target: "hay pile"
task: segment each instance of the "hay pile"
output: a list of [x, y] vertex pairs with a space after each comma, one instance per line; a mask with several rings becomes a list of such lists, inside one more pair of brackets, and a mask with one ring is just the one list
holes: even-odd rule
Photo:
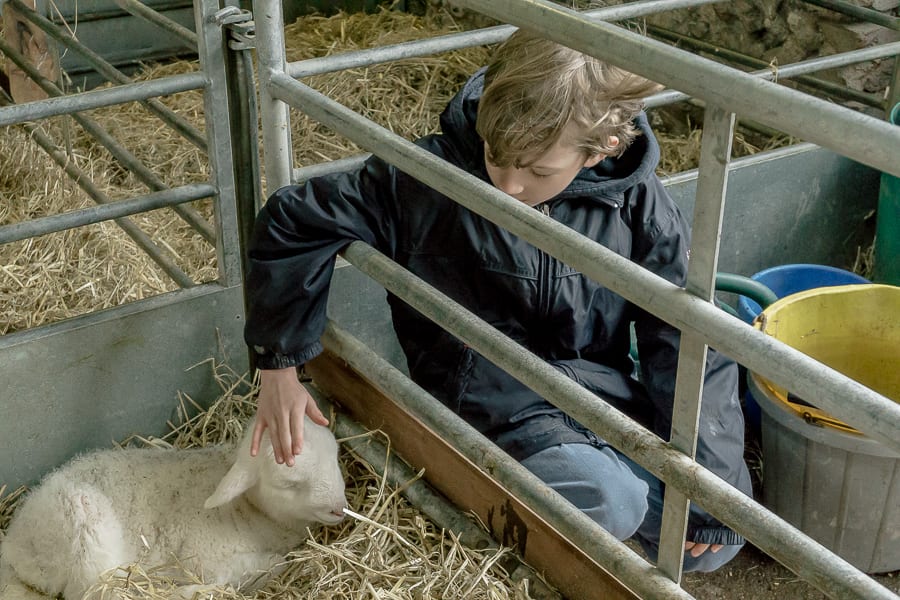
[[[422, 516], [399, 492], [407, 486], [394, 487], [386, 481], [385, 475], [341, 444], [341, 463], [348, 483], [347, 495], [352, 513], [341, 524], [317, 529], [309, 540], [284, 558], [283, 571], [252, 596], [225, 586], [201, 597], [226, 600], [301, 599], [357, 600], [361, 598], [409, 599], [524, 600], [532, 597], [528, 578], [513, 582], [502, 565], [509, 562], [510, 549], [473, 550], [460, 543], [456, 537]], [[222, 393], [207, 410], [199, 410], [189, 397], [182, 397], [181, 413], [185, 418], [162, 439], [133, 437], [120, 443], [124, 446], [161, 446], [185, 449], [229, 442], [242, 436], [242, 425], [255, 411], [256, 384], [219, 365], [212, 365]], [[155, 568], [137, 563], [109, 573], [95, 589], [104, 600], [159, 600], [172, 598], [173, 585], [203, 582], [201, 575], [188, 571], [174, 556], [170, 564]], [[7, 495], [0, 489], [0, 531], [5, 528], [24, 490]], [[390, 446], [381, 432], [372, 432], [372, 441]]]

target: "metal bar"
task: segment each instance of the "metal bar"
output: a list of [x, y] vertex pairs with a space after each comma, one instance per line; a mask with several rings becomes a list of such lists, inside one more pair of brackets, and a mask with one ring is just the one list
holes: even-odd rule
[[198, 52], [202, 71], [206, 74], [208, 81], [203, 94], [208, 153], [212, 183], [218, 191], [215, 198], [217, 264], [220, 282], [226, 286], [240, 285], [242, 279], [242, 262], [237, 207], [237, 189], [235, 177], [235, 162], [229, 100], [232, 94], [226, 70], [226, 47], [222, 24], [216, 17], [219, 6], [218, 0], [194, 0], [194, 13], [198, 36]]
[[[43, 133], [35, 125], [26, 124], [22, 125], [32, 138], [66, 173], [77, 184], [98, 204], [108, 204], [112, 202], [102, 191], [97, 188], [86, 173], [72, 163], [64, 152], [56, 146], [50, 138]], [[150, 258], [170, 277], [181, 287], [190, 287], [195, 285], [192, 279], [179, 268], [169, 256], [153, 243], [152, 239], [131, 221], [123, 217], [114, 220], [132, 240], [147, 253]], [[0, 101], [12, 103], [12, 99], [4, 92], [0, 96]]]
[[864, 21], [882, 26], [896, 31], [900, 31], [900, 18], [896, 17], [871, 9], [863, 7], [853, 3], [840, 0], [803, 0], [804, 2], [832, 10]]
[[853, 90], [843, 86], [803, 74], [791, 74], [797, 71], [796, 67], [802, 65], [806, 68], [815, 64], [815, 68], [804, 72], [811, 72], [893, 56], [900, 53], [900, 42], [882, 45], [809, 60], [782, 66], [775, 66], [754, 57], [657, 27], [648, 26], [648, 32], [654, 36], [663, 38], [694, 50], [721, 57], [732, 62], [763, 70], [757, 74], [770, 73], [769, 80], [793, 79], [809, 88], [841, 99], [859, 102], [869, 106], [882, 108], [884, 104], [883, 99], [877, 95]]
[[[133, 80], [114, 67], [99, 55], [64, 31], [60, 27], [33, 10], [19, 0], [7, 0], [25, 17], [54, 39], [80, 55], [102, 75], [112, 82], [119, 84], [131, 84]], [[168, 125], [200, 149], [206, 151], [206, 142], [203, 134], [183, 118], [156, 99], [141, 100], [146, 108], [155, 114]]]
[[[331, 56], [295, 61], [288, 64], [288, 72], [294, 79], [404, 59], [413, 58], [476, 46], [502, 42], [515, 30], [515, 26], [503, 25], [466, 32], [450, 34], [363, 50], [346, 52]], [[777, 73], [770, 68], [762, 69], [752, 74], [764, 79], [788, 79], [810, 73], [893, 56], [900, 54], [900, 41], [823, 57], [819, 57], [777, 67]], [[651, 14], [650, 5], [655, 3], [634, 2], [629, 4], [589, 11], [582, 13], [598, 20], [613, 22], [627, 18]], [[853, 99], [872, 106], [882, 105], [875, 95], [851, 91], [822, 80], [806, 78], [808, 84], [833, 94], [849, 95]], [[647, 101], [648, 109], [665, 105], [691, 98], [688, 94], [670, 91], [652, 96]], [[709, 46], [709, 52], [728, 57], [732, 60], [744, 60], [749, 66], [762, 67], [764, 62], [726, 50], [696, 40], [692, 40], [698, 47]], [[690, 38], [650, 26], [650, 31], [670, 39], [683, 41]]]
[[165, 31], [178, 37], [186, 46], [190, 50], [197, 51], [198, 41], [197, 35], [194, 32], [137, 0], [115, 0], [116, 5], [133, 15], [146, 20], [159, 27]]
[[[97, 21], [104, 21], [114, 18], [119, 18], [123, 16], [123, 10], [114, 6], [110, 3], [94, 3], [88, 8], [79, 6], [75, 14], [63, 15], [63, 9], [69, 8], [69, 4], [62, 7], [48, 3], [43, 11], [50, 20], [61, 25], [74, 26]], [[185, 3], [180, 0], [166, 0], [162, 1], [154, 0], [153, 4], [156, 10], [172, 10], [186, 8]]]
[[[771, 81], [789, 79], [803, 74], [850, 65], [871, 60], [876, 60], [893, 56], [900, 56], [900, 42], [896, 42], [879, 46], [823, 57], [814, 58], [783, 66], [778, 66], [777, 71], [770, 68], [766, 68], [750, 73], [750, 75]], [[690, 95], [674, 90], [659, 93], [647, 99], [646, 104], [647, 108], [653, 108], [688, 99]]]
[[[735, 115], [719, 107], [709, 105], [705, 111], [696, 197], [693, 220], [693, 231], [686, 290], [707, 302], [713, 301], [730, 160], [734, 133]], [[695, 458], [707, 353], [707, 346], [702, 336], [684, 332], [680, 342], [670, 443], [675, 448], [691, 458]], [[684, 545], [688, 523], [689, 497], [679, 490], [669, 487], [665, 493], [659, 560], [660, 569], [676, 581], [681, 581]]]
[[[344, 258], [421, 313], [436, 322], [487, 358], [638, 462], [659, 478], [694, 499], [710, 513], [824, 592], [838, 598], [897, 600], [897, 596], [860, 572], [851, 565], [781, 519], [604, 401], [440, 292], [362, 242], [353, 242], [343, 251]], [[594, 530], [585, 537], [588, 525], [569, 510], [562, 522], [553, 522], [565, 536], [593, 556], [599, 556]], [[540, 488], [512, 490], [529, 503]], [[612, 573], [621, 566], [612, 556], [604, 555], [602, 562]], [[630, 586], [643, 583], [632, 579], [638, 574], [630, 572], [621, 579]], [[440, 429], [446, 432], [450, 419], [444, 416]], [[501, 479], [504, 469], [497, 469], [492, 474]]]
[[525, 239], [634, 303], [685, 332], [703, 335], [707, 343], [752, 370], [803, 397], [815, 397], [823, 409], [892, 448], [900, 450], [900, 405], [796, 350], [754, 329], [624, 258], [512, 199], [489, 184], [419, 148], [414, 144], [366, 119], [347, 108], [284, 74], [273, 76], [269, 83], [272, 93], [316, 119], [466, 207]]
[[43, 217], [20, 223], [0, 226], [0, 244], [8, 243], [101, 222], [161, 208], [174, 206], [180, 203], [188, 202], [215, 195], [215, 188], [206, 184], [190, 184], [185, 186], [119, 201], [51, 216]]
[[201, 73], [187, 73], [145, 82], [141, 82], [104, 89], [67, 95], [63, 97], [46, 99], [0, 107], [0, 126], [9, 125], [82, 111], [120, 104], [202, 88], [205, 84], [205, 76]]
[[267, 194], [291, 183], [292, 163], [292, 153], [289, 108], [285, 103], [272, 96], [268, 82], [273, 76], [284, 75], [286, 64], [282, 9], [281, 0], [254, 0], [254, 18], [256, 27], [257, 56], [259, 84], [259, 105], [261, 114]]
[[315, 177], [357, 169], [362, 166], [365, 160], [372, 155], [365, 153], [344, 158], [293, 169], [292, 174], [292, 181], [296, 183], [302, 182]]
[[[237, 164], [235, 171], [238, 189], [237, 195], [239, 216], [238, 221], [241, 232], [241, 249], [245, 248], [251, 235], [256, 216], [262, 206], [262, 197], [258, 137], [258, 112], [252, 53], [249, 49], [237, 51], [236, 59], [233, 63], [233, 75], [228, 78], [234, 82], [234, 100], [231, 104], [232, 132], [237, 138], [234, 145]], [[247, 254], [242, 250], [242, 257]]]
[[[72, 117], [81, 127], [105, 148], [128, 170], [153, 191], [161, 191], [169, 187], [137, 158], [94, 120], [74, 112]], [[55, 84], [41, 75], [21, 53], [6, 44], [0, 38], [0, 50], [10, 59], [51, 97], [61, 97], [65, 95]], [[174, 205], [173, 209], [205, 239], [211, 243], [215, 243], [214, 233], [210, 225], [198, 212], [187, 206]]]
[[900, 176], [900, 164], [893, 158], [900, 146], [900, 129], [885, 127], [884, 121], [772, 83], [611, 24], [586, 19], [579, 13], [545, 0], [456, 0], [458, 5], [478, 11], [495, 18], [508, 20], [516, 25], [541, 31], [546, 37], [698, 98], [710, 104], [727, 106], [741, 118], [751, 119], [802, 139], [813, 142], [881, 171]]
[[[437, 36], [425, 39], [382, 46], [376, 48], [346, 52], [331, 56], [291, 62], [287, 66], [287, 71], [292, 77], [297, 78], [383, 63], [409, 58], [414, 58], [477, 46], [493, 44], [503, 42], [517, 28], [510, 25], [501, 25], [471, 31]], [[586, 11], [582, 14], [598, 20], [614, 22], [645, 16], [667, 11], [719, 3], [727, 0], [644, 0]]]
[[[559, 495], [545, 493], [547, 487], [542, 481], [395, 368], [351, 335], [329, 322], [323, 337], [323, 343], [371, 381], [377, 381], [380, 388], [411, 411], [426, 425], [437, 431], [459, 451], [549, 522], [553, 527], [637, 594], [645, 598], [693, 598], [689, 594], [574, 506]], [[388, 275], [363, 255], [374, 251], [369, 248], [354, 248], [354, 244], [347, 249], [346, 258], [377, 280], [382, 281], [382, 277], [405, 280], [405, 275]], [[444, 319], [450, 315], [442, 309], [435, 309]], [[406, 283], [398, 282], [396, 289], [406, 288]]]

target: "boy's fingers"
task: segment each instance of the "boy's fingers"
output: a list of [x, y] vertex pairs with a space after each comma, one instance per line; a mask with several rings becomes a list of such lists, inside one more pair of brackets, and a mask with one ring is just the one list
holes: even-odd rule
[[684, 548], [686, 551], [690, 551], [690, 555], [695, 558], [701, 556], [706, 550], [710, 548], [710, 544], [690, 542], [685, 542]]
[[[306, 413], [314, 423], [325, 426], [329, 425], [329, 421], [321, 411], [314, 400], [310, 399], [306, 407]], [[302, 424], [301, 429], [302, 431]]]
[[289, 466], [293, 466], [294, 462], [291, 450], [292, 445], [291, 440], [291, 429], [289, 424], [284, 424], [273, 438], [277, 438], [278, 442], [276, 447], [275, 454], [276, 461], [279, 465], [283, 463]]
[[303, 445], [304, 423], [304, 418], [303, 414], [293, 413], [290, 424], [291, 431], [292, 445], [291, 450], [293, 456], [301, 453]]
[[261, 439], [262, 433], [264, 431], [265, 427], [261, 420], [257, 419], [252, 436], [251, 442], [250, 453], [251, 456], [257, 456]]

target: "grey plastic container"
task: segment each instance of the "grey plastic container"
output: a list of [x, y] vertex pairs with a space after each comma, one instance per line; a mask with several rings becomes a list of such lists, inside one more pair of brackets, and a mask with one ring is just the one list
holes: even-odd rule
[[748, 378], [750, 389], [760, 405], [763, 461], [763, 504], [790, 523], [864, 572], [880, 573], [900, 570], [900, 455], [871, 438], [808, 422], [788, 409], [762, 385], [755, 374], [749, 373]]

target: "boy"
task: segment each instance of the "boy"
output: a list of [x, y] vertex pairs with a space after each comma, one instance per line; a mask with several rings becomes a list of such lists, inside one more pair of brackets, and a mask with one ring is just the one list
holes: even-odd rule
[[[297, 378], [295, 368], [320, 353], [327, 295], [336, 253], [355, 239], [368, 243], [666, 439], [670, 430], [679, 332], [600, 285], [374, 156], [357, 172], [328, 176], [276, 191], [260, 213], [249, 250], [247, 343], [255, 350], [262, 378], [253, 453], [266, 427], [274, 441], [276, 461], [291, 464], [301, 446], [303, 413], [322, 424], [327, 422]], [[642, 111], [642, 101], [658, 85], [520, 29], [499, 48], [490, 66], [476, 73], [441, 114], [441, 134], [424, 137], [417, 144], [679, 286], [684, 284], [690, 235], [683, 218], [654, 173], [660, 152]], [[657, 557], [663, 486], [653, 476], [548, 402], [398, 299], [389, 297], [393, 321], [413, 379], [621, 540], [635, 535], [653, 561]], [[743, 420], [737, 396], [737, 367], [731, 360], [709, 351], [697, 460], [749, 495], [751, 482], [743, 458]], [[744, 540], [692, 505], [684, 570], [714, 570], [736, 555]], [[641, 361], [640, 382], [631, 377], [629, 326], [634, 321]]]

